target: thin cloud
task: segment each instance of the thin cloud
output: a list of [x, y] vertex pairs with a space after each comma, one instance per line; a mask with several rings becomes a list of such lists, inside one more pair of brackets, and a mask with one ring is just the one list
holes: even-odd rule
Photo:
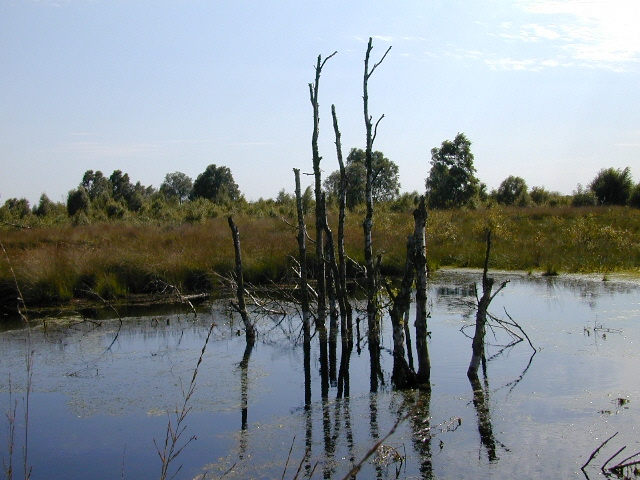
[[571, 59], [572, 65], [577, 66], [622, 71], [626, 70], [640, 62], [640, 29], [636, 28], [640, 21], [640, 12], [635, 1], [609, 0], [565, 0], [561, 1], [541, 0], [523, 0], [516, 5], [527, 15], [529, 22], [520, 24], [509, 22], [502, 22], [495, 36], [507, 40], [516, 40], [525, 43], [545, 44], [550, 50], [546, 63], [539, 62], [542, 66], [549, 67], [568, 65], [566, 58]]
[[65, 143], [61, 145], [60, 149], [66, 152], [77, 154], [88, 157], [109, 158], [123, 158], [142, 155], [156, 154], [162, 150], [162, 145], [150, 143], [132, 143], [114, 144], [91, 141], [79, 141]]
[[394, 41], [394, 37], [390, 36], [376, 35], [372, 35], [372, 38], [378, 40], [385, 42], [390, 43]]

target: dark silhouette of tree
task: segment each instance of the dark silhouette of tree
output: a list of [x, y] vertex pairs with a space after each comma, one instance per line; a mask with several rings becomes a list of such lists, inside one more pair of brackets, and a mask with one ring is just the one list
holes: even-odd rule
[[[399, 179], [399, 170], [396, 164], [384, 156], [383, 152], [375, 151], [372, 155], [373, 171], [372, 194], [374, 202], [387, 201], [394, 201], [399, 195], [400, 184]], [[346, 193], [346, 206], [350, 209], [365, 202], [366, 172], [365, 162], [366, 154], [365, 150], [353, 148], [350, 152], [346, 160], [345, 172], [347, 180]], [[324, 183], [324, 187], [331, 197], [338, 198], [340, 185], [340, 171], [336, 170], [329, 175]]]
[[112, 198], [117, 201], [123, 200], [126, 202], [128, 198], [132, 195], [133, 191], [133, 187], [131, 184], [128, 174], [124, 173], [120, 170], [114, 170], [109, 179], [111, 184], [112, 192]]
[[500, 185], [495, 194], [495, 197], [498, 203], [505, 205], [513, 205], [524, 206], [529, 203], [528, 187], [524, 179], [520, 177], [512, 176], [508, 176]]
[[87, 213], [89, 209], [90, 203], [90, 199], [87, 190], [81, 186], [76, 189], [70, 191], [67, 198], [67, 211], [70, 216], [74, 216], [76, 213], [81, 212]]
[[479, 182], [475, 175], [476, 171], [473, 163], [474, 157], [470, 150], [471, 143], [463, 133], [458, 133], [453, 141], [447, 140], [443, 141], [440, 148], [432, 148], [431, 153], [431, 169], [426, 184], [429, 207], [434, 208], [455, 208], [469, 204], [479, 191]]
[[629, 199], [629, 205], [633, 207], [640, 208], [640, 183], [636, 185], [635, 185], [632, 190]]
[[177, 199], [179, 203], [181, 203], [188, 198], [193, 186], [192, 178], [181, 172], [177, 171], [175, 172], [166, 174], [164, 181], [160, 187], [160, 191], [166, 198]]
[[211, 164], [198, 176], [193, 184], [193, 188], [190, 195], [190, 199], [203, 198], [209, 199], [215, 203], [220, 203], [226, 201], [237, 201], [240, 197], [240, 192], [238, 186], [235, 182], [229, 168], [225, 166], [218, 167], [214, 164]]
[[589, 188], [595, 195], [599, 204], [606, 205], [624, 205], [628, 202], [633, 186], [629, 166], [622, 170], [611, 168], [603, 169], [599, 172], [589, 186]]

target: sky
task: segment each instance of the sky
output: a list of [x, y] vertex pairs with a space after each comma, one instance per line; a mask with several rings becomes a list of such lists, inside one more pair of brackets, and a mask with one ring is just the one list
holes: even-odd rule
[[132, 181], [159, 187], [168, 172], [182, 171], [194, 179], [210, 164], [229, 167], [243, 194], [250, 200], [275, 197], [280, 190], [294, 191], [293, 167], [311, 173], [312, 113], [308, 85], [314, 78], [316, 57], [339, 52], [325, 64], [319, 84], [321, 165], [325, 177], [338, 168], [330, 109], [335, 104], [340, 124], [344, 156], [352, 147], [365, 148], [365, 131], [362, 104], [363, 63], [368, 38], [373, 37], [372, 60], [377, 61], [391, 45], [391, 51], [369, 81], [369, 109], [374, 121], [384, 113], [374, 147], [399, 166], [401, 191], [423, 191], [430, 166], [430, 150], [463, 131], [472, 143], [478, 177], [491, 190], [509, 175], [521, 176], [528, 184], [566, 193], [590, 182], [600, 169], [629, 167], [636, 183], [640, 179], [640, 11], [635, 1], [465, 0], [402, 1], [212, 0], [0, 0], [0, 204], [12, 197], [26, 197], [33, 205], [44, 192], [54, 201], [65, 201], [68, 191], [77, 186], [86, 170], [100, 170], [108, 176], [116, 168], [128, 173]]

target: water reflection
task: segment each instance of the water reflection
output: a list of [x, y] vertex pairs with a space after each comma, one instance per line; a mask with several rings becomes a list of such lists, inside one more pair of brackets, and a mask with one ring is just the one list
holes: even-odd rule
[[[261, 334], [259, 348], [247, 348], [242, 338], [235, 337], [235, 327], [223, 314], [214, 313], [217, 323], [199, 378], [189, 428], [199, 438], [184, 452], [185, 478], [200, 466], [224, 457], [230, 459], [222, 471], [241, 459], [245, 469], [224, 478], [280, 478], [290, 444], [296, 436], [288, 479], [301, 464], [300, 477], [342, 478], [405, 411], [413, 412], [384, 447], [406, 441], [406, 464], [399, 478], [514, 478], [521, 463], [528, 465], [523, 478], [566, 478], [598, 443], [591, 437], [606, 428], [619, 429], [629, 445], [638, 423], [637, 400], [640, 396], [637, 384], [638, 290], [625, 285], [620, 291], [610, 282], [570, 282], [565, 289], [563, 281], [510, 276], [512, 283], [495, 302], [498, 313], [504, 305], [542, 350], [529, 354], [527, 344], [493, 339], [488, 330], [487, 361], [491, 376], [464, 377], [471, 342], [458, 331], [465, 322], [461, 307], [468, 298], [474, 275], [468, 274], [451, 283], [451, 288], [431, 288], [432, 309], [430, 350], [432, 362], [432, 395], [425, 391], [394, 392], [378, 383], [378, 394], [370, 394], [366, 331], [351, 341], [344, 326], [328, 324], [327, 389], [312, 402], [311, 388], [323, 392], [322, 368], [315, 368], [321, 352], [316, 335], [308, 351], [296, 342], [301, 317], [291, 314], [291, 328]], [[118, 322], [72, 322], [63, 328], [54, 325], [33, 335], [35, 356], [34, 435], [34, 462], [37, 472], [61, 472], [57, 478], [73, 476], [73, 467], [58, 467], [63, 456], [79, 464], [85, 456], [88, 468], [98, 462], [120, 466], [123, 444], [127, 442], [127, 458], [141, 458], [135, 474], [127, 467], [127, 478], [149, 478], [153, 473], [155, 451], [147, 446], [162, 431], [167, 410], [177, 403], [180, 380], [188, 377], [203, 340], [204, 326], [212, 317], [193, 322], [185, 316], [128, 319], [108, 354], [100, 356], [115, 338]], [[5, 390], [8, 371], [17, 390], [22, 387], [24, 333], [12, 332], [1, 335], [0, 391]], [[443, 418], [460, 415], [466, 421], [444, 447], [439, 438]], [[370, 459], [357, 478], [395, 478], [393, 469]], [[608, 405], [612, 395], [630, 397], [632, 407], [615, 415], [603, 415], [600, 410]], [[595, 301], [599, 321], [609, 330], [585, 333], [583, 326], [593, 327], [588, 298]], [[381, 372], [388, 384], [392, 355], [384, 348], [380, 353]], [[547, 441], [540, 454], [541, 462], [529, 455], [529, 443]], [[108, 449], [85, 447], [95, 437], [117, 445]], [[106, 470], [94, 478], [112, 478], [120, 473]], [[594, 333], [607, 335], [607, 341], [594, 344]], [[84, 367], [86, 375], [71, 377], [64, 375]], [[482, 461], [470, 463], [479, 446]], [[351, 347], [360, 345], [365, 354], [356, 356]], [[0, 396], [0, 408], [6, 412], [6, 395]], [[273, 326], [268, 318], [262, 325], [262, 333]], [[6, 435], [0, 430], [0, 444], [5, 445]]]
[[247, 436], [248, 422], [248, 388], [249, 384], [248, 377], [248, 368], [253, 346], [253, 342], [247, 342], [242, 359], [239, 365], [240, 370], [241, 400], [241, 430], [240, 439], [239, 458], [243, 459], [247, 449], [248, 435]]
[[412, 391], [403, 391], [403, 408], [399, 411], [410, 411], [409, 419], [412, 436], [412, 442], [414, 450], [418, 453], [419, 463], [419, 471], [423, 479], [433, 479], [433, 469], [431, 445], [433, 436], [431, 425], [430, 406], [431, 402], [431, 388]]
[[478, 430], [480, 437], [481, 443], [485, 448], [489, 462], [497, 461], [496, 442], [494, 438], [489, 407], [489, 388], [487, 376], [484, 377], [484, 384], [483, 386], [476, 372], [472, 372], [468, 376], [473, 392], [473, 403], [476, 411]]

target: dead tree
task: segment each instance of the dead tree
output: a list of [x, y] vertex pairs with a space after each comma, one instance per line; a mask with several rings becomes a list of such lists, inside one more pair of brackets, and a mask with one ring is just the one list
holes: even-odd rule
[[313, 110], [312, 156], [315, 183], [314, 188], [316, 207], [316, 274], [318, 297], [318, 317], [324, 320], [326, 309], [325, 271], [323, 247], [323, 229], [320, 208], [320, 197], [322, 192], [320, 162], [322, 157], [320, 156], [318, 147], [319, 127], [319, 110], [318, 95], [320, 75], [324, 66], [329, 59], [338, 52], [334, 52], [322, 61], [322, 55], [318, 55], [317, 62], [315, 68], [315, 81], [309, 84], [310, 99]]
[[490, 256], [491, 244], [491, 230], [488, 229], [486, 235], [486, 253], [484, 263], [482, 282], [483, 293], [480, 298], [476, 295], [478, 307], [476, 318], [476, 322], [474, 335], [472, 343], [472, 357], [468, 368], [467, 375], [471, 380], [476, 375], [481, 361], [486, 370], [486, 362], [484, 346], [488, 307], [495, 296], [505, 287], [508, 282], [504, 281], [492, 295], [492, 290], [495, 279], [488, 277], [488, 265]]
[[339, 130], [337, 117], [335, 109], [335, 104], [331, 106], [335, 138], [336, 152], [339, 165], [340, 176], [339, 191], [338, 242], [337, 240], [338, 260], [338, 276], [337, 280], [344, 295], [344, 312], [341, 311], [341, 330], [345, 334], [351, 348], [353, 343], [352, 324], [352, 309], [347, 297], [346, 268], [346, 260], [344, 236], [344, 227], [345, 223], [347, 179], [343, 158], [341, 144], [341, 134]]
[[412, 368], [407, 363], [405, 356], [405, 331], [404, 327], [405, 317], [405, 313], [409, 311], [411, 298], [411, 290], [414, 276], [413, 253], [415, 249], [413, 235], [409, 235], [407, 239], [407, 252], [404, 271], [400, 287], [396, 295], [387, 283], [388, 294], [391, 300], [392, 306], [390, 310], [390, 315], [392, 326], [393, 348], [393, 361], [392, 382], [395, 387], [399, 389], [409, 388], [414, 386], [416, 379], [416, 375]]
[[232, 216], [228, 216], [228, 223], [232, 233], [235, 253], [235, 272], [237, 288], [236, 291], [237, 303], [232, 301], [232, 305], [240, 315], [244, 324], [247, 344], [254, 344], [256, 336], [256, 330], [249, 318], [246, 308], [246, 304], [244, 296], [244, 286], [242, 262], [240, 246], [240, 241], [238, 229], [233, 220]]
[[[424, 196], [423, 196], [414, 212], [414, 218], [415, 224], [414, 231], [407, 239], [407, 249], [405, 266], [400, 288], [397, 294], [387, 286], [388, 293], [392, 303], [390, 311], [393, 333], [393, 347], [394, 363], [392, 380], [396, 388], [408, 388], [417, 384], [428, 387], [430, 378], [430, 366], [427, 342], [427, 336], [426, 275], [425, 232], [427, 213]], [[409, 365], [405, 359], [405, 336], [408, 331], [405, 324], [410, 306], [412, 284], [415, 276], [416, 282], [416, 344], [419, 370], [417, 376], [413, 369], [412, 360]], [[410, 353], [410, 342], [407, 351]]]
[[425, 230], [427, 218], [427, 211], [425, 201], [425, 197], [421, 196], [418, 206], [413, 212], [415, 225], [414, 229], [413, 260], [416, 276], [416, 318], [415, 322], [416, 334], [416, 347], [418, 363], [417, 381], [423, 385], [428, 385], [430, 381], [430, 361], [427, 340], [428, 333], [427, 328], [427, 271], [426, 248]]
[[379, 362], [379, 352], [380, 348], [379, 327], [377, 319], [379, 309], [377, 299], [378, 291], [376, 266], [374, 260], [372, 242], [373, 212], [373, 182], [374, 178], [373, 165], [373, 145], [377, 132], [377, 128], [384, 115], [379, 118], [374, 127], [372, 123], [372, 118], [369, 113], [368, 102], [368, 81], [379, 65], [383, 62], [391, 47], [389, 47], [379, 61], [369, 70], [369, 61], [372, 48], [372, 38], [370, 37], [368, 43], [364, 64], [363, 89], [363, 110], [365, 122], [366, 134], [365, 166], [366, 170], [365, 196], [366, 200], [366, 215], [363, 223], [364, 237], [364, 250], [366, 274], [367, 313], [368, 325], [368, 340], [371, 363], [371, 391], [377, 391], [377, 377], [381, 374]]
[[320, 347], [322, 393], [328, 392], [327, 349], [327, 332], [325, 323], [326, 313], [326, 272], [325, 267], [322, 216], [321, 207], [321, 196], [322, 192], [320, 162], [321, 158], [318, 147], [319, 127], [319, 110], [318, 95], [320, 75], [326, 62], [338, 52], [334, 52], [323, 60], [322, 55], [318, 55], [315, 71], [315, 81], [309, 84], [310, 99], [313, 109], [312, 157], [315, 183], [314, 188], [316, 206], [315, 210], [316, 218], [315, 224], [316, 228], [316, 257], [315, 262], [318, 300], [317, 302], [316, 328], [318, 332]]
[[300, 181], [300, 170], [294, 168], [296, 201], [298, 221], [298, 229], [297, 236], [299, 253], [300, 271], [299, 280], [300, 298], [302, 311], [303, 331], [304, 367], [305, 379], [305, 405], [309, 406], [311, 402], [310, 357], [310, 344], [311, 340], [310, 325], [310, 313], [307, 270], [306, 251], [306, 229], [302, 204]]

